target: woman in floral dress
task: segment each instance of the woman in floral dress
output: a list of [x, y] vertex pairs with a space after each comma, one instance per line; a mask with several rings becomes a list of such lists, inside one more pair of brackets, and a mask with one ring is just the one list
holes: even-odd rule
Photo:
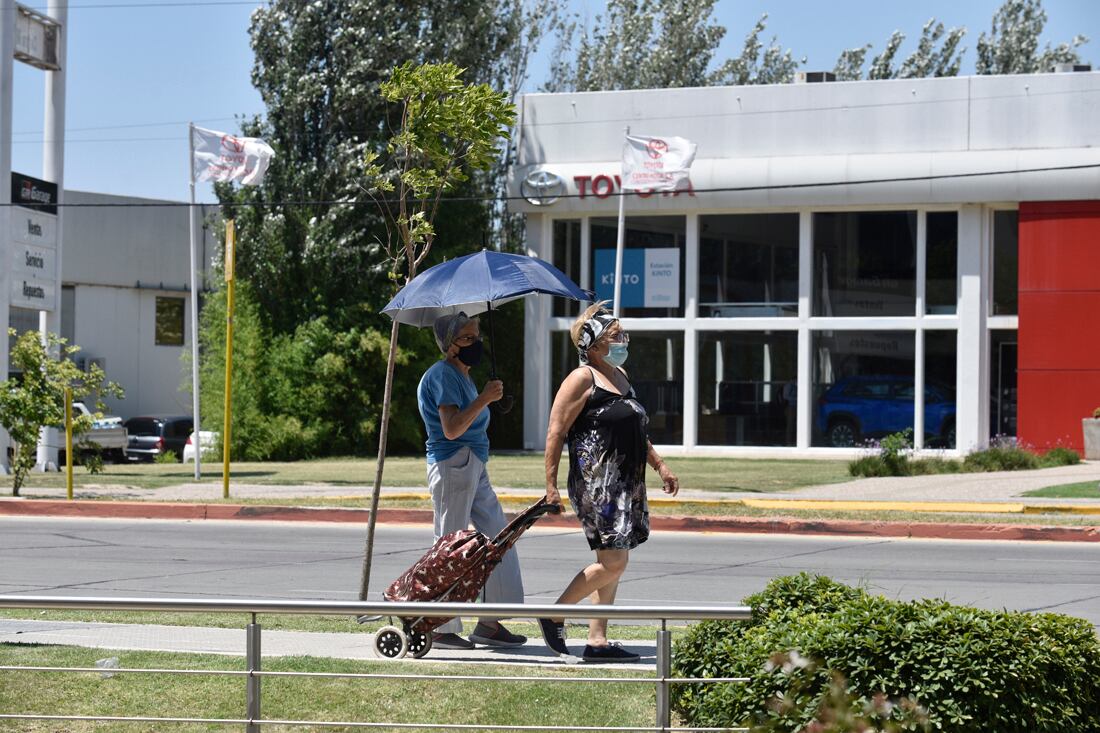
[[[619, 323], [600, 303], [589, 307], [574, 323], [570, 333], [582, 364], [565, 378], [556, 395], [551, 412], [545, 449], [546, 493], [549, 502], [560, 503], [557, 474], [563, 443], [569, 443], [568, 495], [591, 547], [596, 553], [596, 561], [578, 573], [556, 602], [574, 605], [589, 595], [598, 604], [612, 604], [630, 551], [649, 538], [649, 522], [645, 483], [646, 464], [658, 472], [665, 492], [675, 496], [679, 489], [678, 480], [648, 441], [646, 411], [638, 401], [622, 366], [626, 359], [630, 339]], [[607, 619], [592, 619], [582, 659], [595, 662], [636, 661], [639, 655], [607, 641]], [[539, 619], [546, 645], [559, 654], [567, 655], [563, 619]]]

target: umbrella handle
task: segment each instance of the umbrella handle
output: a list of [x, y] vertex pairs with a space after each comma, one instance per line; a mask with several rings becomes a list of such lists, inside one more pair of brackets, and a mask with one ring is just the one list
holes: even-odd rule
[[[488, 302], [487, 316], [490, 341], [492, 347], [490, 350], [490, 379], [494, 380], [498, 379], [496, 370], [495, 355], [495, 342], [492, 313], [493, 313], [492, 303]], [[496, 410], [501, 414], [506, 414], [510, 412], [514, 405], [514, 397], [511, 395], [504, 395], [501, 400], [493, 404]]]

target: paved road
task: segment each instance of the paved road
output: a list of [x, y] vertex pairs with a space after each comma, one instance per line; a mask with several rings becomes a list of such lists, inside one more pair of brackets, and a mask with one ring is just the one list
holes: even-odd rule
[[[657, 535], [634, 553], [619, 593], [620, 604], [738, 604], [745, 595], [759, 590], [773, 577], [803, 571], [820, 572], [849, 583], [864, 583], [879, 592], [904, 599], [934, 597], [991, 608], [1054, 611], [1084, 617], [1100, 625], [1100, 554], [1095, 546], [1081, 543], [995, 542], [667, 533]], [[0, 594], [353, 600], [356, 596], [364, 531], [359, 526], [265, 522], [189, 522], [142, 520], [0, 518]], [[530, 530], [519, 544], [528, 601], [551, 602], [573, 573], [592, 556], [578, 531]], [[380, 526], [376, 554], [376, 583], [372, 597], [417, 558], [431, 541], [429, 527]]]

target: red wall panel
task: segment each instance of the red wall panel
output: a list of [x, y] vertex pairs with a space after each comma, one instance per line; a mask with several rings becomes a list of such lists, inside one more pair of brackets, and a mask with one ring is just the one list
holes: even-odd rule
[[1082, 450], [1081, 420], [1100, 405], [1100, 201], [1021, 203], [1019, 211], [1019, 281], [1018, 436], [1022, 442], [1040, 448], [1063, 444]]

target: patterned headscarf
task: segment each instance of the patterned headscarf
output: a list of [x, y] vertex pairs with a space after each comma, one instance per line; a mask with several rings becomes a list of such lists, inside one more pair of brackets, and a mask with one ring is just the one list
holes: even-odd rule
[[607, 312], [596, 313], [582, 325], [579, 342], [577, 346], [578, 356], [581, 364], [588, 364], [588, 351], [598, 340], [603, 333], [614, 323], [619, 320]]
[[434, 321], [433, 328], [434, 336], [440, 351], [445, 354], [461, 329], [471, 320], [463, 311], [454, 314], [441, 316]]

